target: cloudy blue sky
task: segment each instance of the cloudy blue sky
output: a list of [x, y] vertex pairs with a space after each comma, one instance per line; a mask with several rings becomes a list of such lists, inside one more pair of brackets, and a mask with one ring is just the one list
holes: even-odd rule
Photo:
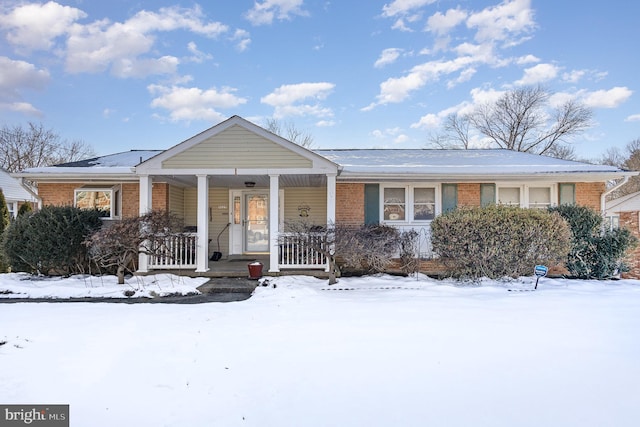
[[639, 61], [637, 43], [640, 38], [640, 3], [623, 0], [504, 0], [338, 0], [224, 0], [196, 1], [64, 0], [44, 2], [5, 0], [0, 7], [0, 126], [41, 122], [68, 140], [82, 139], [100, 155], [132, 149], [167, 148], [235, 114], [262, 125], [271, 117], [314, 135], [314, 148], [424, 148], [449, 113], [464, 111], [518, 86], [541, 84], [554, 93], [553, 103], [576, 98], [594, 109], [594, 125], [574, 143], [581, 157], [597, 158], [609, 147], [622, 147], [640, 136]]

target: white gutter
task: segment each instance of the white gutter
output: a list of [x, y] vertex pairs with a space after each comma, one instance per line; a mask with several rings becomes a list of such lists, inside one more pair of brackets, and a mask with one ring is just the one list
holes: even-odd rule
[[601, 215], [604, 217], [606, 213], [606, 196], [626, 184], [629, 180], [631, 176], [629, 175], [625, 175], [622, 182], [616, 185], [602, 193], [601, 198]]

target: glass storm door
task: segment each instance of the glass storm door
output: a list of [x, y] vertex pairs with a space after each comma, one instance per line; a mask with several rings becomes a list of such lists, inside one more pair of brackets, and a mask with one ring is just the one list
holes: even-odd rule
[[269, 210], [268, 197], [268, 193], [253, 193], [244, 195], [244, 252], [269, 252], [269, 220], [268, 216]]

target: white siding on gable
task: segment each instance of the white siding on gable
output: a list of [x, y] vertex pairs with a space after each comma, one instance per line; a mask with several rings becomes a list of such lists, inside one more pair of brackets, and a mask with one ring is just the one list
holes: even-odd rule
[[204, 168], [312, 168], [312, 161], [240, 126], [235, 125], [168, 159], [163, 162], [163, 168], [176, 169]]

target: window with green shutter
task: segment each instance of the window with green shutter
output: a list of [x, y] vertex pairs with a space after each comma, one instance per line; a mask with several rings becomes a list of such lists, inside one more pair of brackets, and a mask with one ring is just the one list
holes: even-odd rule
[[575, 183], [559, 183], [559, 205], [573, 205], [576, 203], [575, 192]]
[[380, 199], [379, 184], [365, 184], [364, 189], [364, 195], [365, 213], [364, 211], [365, 224], [378, 224], [380, 221]]
[[485, 207], [496, 203], [496, 188], [495, 184], [480, 184], [480, 195], [481, 207]]
[[442, 213], [450, 212], [457, 208], [457, 184], [442, 184]]

